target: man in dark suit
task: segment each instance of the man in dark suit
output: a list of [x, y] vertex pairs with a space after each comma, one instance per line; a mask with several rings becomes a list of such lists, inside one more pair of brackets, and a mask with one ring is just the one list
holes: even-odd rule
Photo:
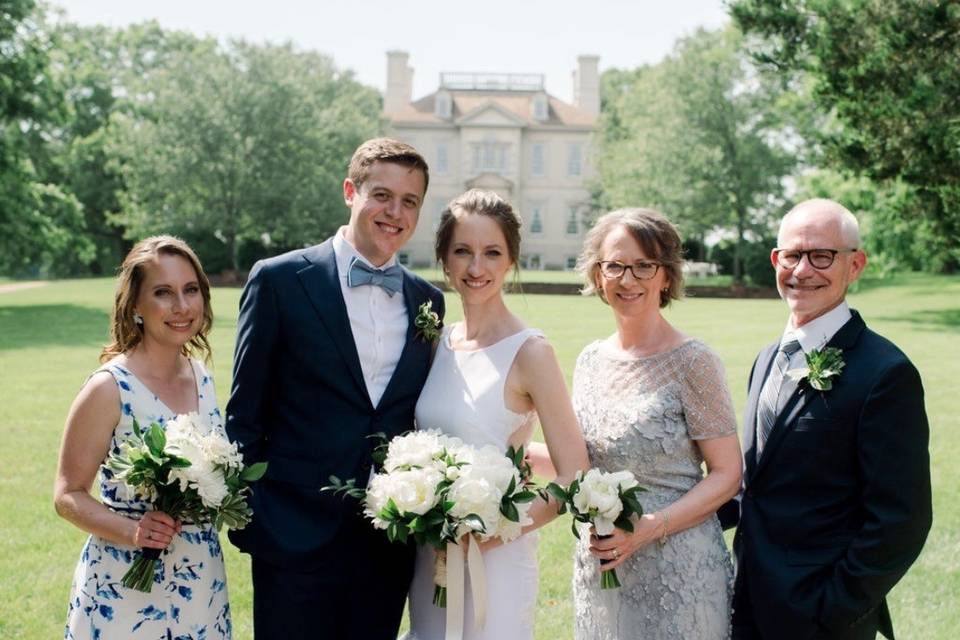
[[413, 321], [424, 301], [443, 317], [442, 293], [398, 264], [395, 254], [413, 234], [428, 184], [428, 166], [415, 148], [383, 137], [365, 142], [354, 153], [342, 191], [351, 213], [349, 223], [324, 243], [254, 264], [241, 297], [232, 391], [225, 426], [231, 438], [240, 443], [246, 462], [268, 461], [267, 475], [254, 487], [251, 503], [254, 518], [246, 529], [231, 533], [230, 539], [252, 558], [256, 639], [396, 638], [413, 567], [414, 548], [391, 543], [362, 518], [358, 502], [319, 491], [333, 475], [365, 485], [371, 473], [372, 450], [379, 442], [373, 434], [397, 435], [414, 427], [414, 408], [430, 366], [431, 344], [419, 336]]
[[[906, 356], [889, 341], [870, 330], [844, 300], [848, 286], [858, 278], [866, 264], [855, 217], [837, 202], [819, 199], [800, 203], [783, 219], [771, 261], [776, 271], [778, 290], [791, 311], [783, 337], [760, 353], [750, 374], [748, 402], [743, 433], [745, 457], [744, 488], [738, 500], [720, 511], [727, 526], [740, 519], [733, 545], [737, 561], [733, 623], [734, 639], [874, 639], [878, 631], [892, 640], [894, 636], [885, 596], [919, 555], [932, 521], [927, 426], [920, 375]], [[837, 366], [818, 367], [809, 360], [829, 353]]]

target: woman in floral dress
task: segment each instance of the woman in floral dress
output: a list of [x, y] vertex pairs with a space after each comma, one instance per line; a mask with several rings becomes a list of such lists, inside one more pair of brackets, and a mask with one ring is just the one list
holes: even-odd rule
[[[231, 637], [231, 623], [222, 553], [216, 531], [211, 526], [178, 522], [129, 493], [101, 463], [132, 433], [135, 419], [144, 429], [154, 422], [162, 424], [179, 414], [195, 412], [213, 429], [223, 429], [212, 380], [196, 354], [209, 360], [210, 348], [206, 337], [212, 323], [209, 282], [194, 252], [182, 241], [166, 235], [141, 240], [130, 252], [121, 266], [111, 324], [111, 343], [101, 353], [102, 366], [89, 377], [74, 401], [66, 422], [55, 485], [55, 506], [59, 515], [90, 534], [77, 565], [70, 597], [65, 639], [177, 638], [183, 640], [219, 640]], [[120, 584], [140, 548], [162, 549], [151, 592], [143, 593]], [[89, 493], [99, 468], [99, 501]]]

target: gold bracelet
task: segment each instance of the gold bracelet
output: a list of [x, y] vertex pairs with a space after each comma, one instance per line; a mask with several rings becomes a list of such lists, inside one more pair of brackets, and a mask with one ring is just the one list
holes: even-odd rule
[[657, 513], [657, 515], [661, 516], [663, 521], [663, 530], [661, 536], [659, 540], [659, 544], [661, 547], [665, 545], [667, 540], [668, 531], [669, 523], [669, 516], [665, 510]]

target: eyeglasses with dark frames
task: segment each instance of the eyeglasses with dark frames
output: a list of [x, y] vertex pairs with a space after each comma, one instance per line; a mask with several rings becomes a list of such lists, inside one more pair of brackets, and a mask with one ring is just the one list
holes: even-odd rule
[[617, 261], [599, 261], [598, 264], [602, 275], [608, 279], [620, 279], [629, 268], [634, 278], [640, 280], [648, 280], [654, 277], [661, 265], [655, 262], [638, 262], [632, 265], [628, 265]]
[[805, 255], [809, 264], [814, 268], [820, 270], [828, 269], [834, 262], [838, 254], [843, 253], [851, 253], [859, 250], [855, 248], [851, 249], [833, 249], [817, 248], [808, 250], [774, 249], [778, 264], [782, 267], [790, 269], [797, 267]]

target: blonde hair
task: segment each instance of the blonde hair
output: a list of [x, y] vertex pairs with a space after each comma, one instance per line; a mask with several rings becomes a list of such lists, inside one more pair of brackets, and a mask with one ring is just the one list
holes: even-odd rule
[[145, 274], [144, 265], [155, 260], [161, 255], [173, 255], [182, 257], [190, 262], [196, 273], [204, 303], [203, 318], [200, 330], [183, 347], [183, 355], [202, 356], [208, 363], [213, 355], [207, 336], [212, 326], [213, 316], [210, 301], [210, 283], [196, 254], [183, 240], [169, 235], [147, 237], [137, 243], [126, 256], [119, 270], [115, 297], [110, 327], [110, 343], [103, 348], [100, 357], [101, 363], [132, 349], [143, 341], [143, 327], [134, 321], [134, 309]]
[[637, 208], [624, 208], [607, 213], [599, 218], [586, 236], [583, 250], [578, 259], [576, 268], [584, 278], [585, 285], [581, 291], [583, 295], [597, 295], [607, 304], [604, 293], [597, 285], [602, 245], [609, 233], [618, 227], [623, 228], [635, 239], [649, 259], [659, 263], [667, 276], [668, 284], [665, 290], [661, 291], [659, 307], [663, 308], [669, 305], [671, 301], [680, 299], [683, 294], [683, 251], [681, 239], [675, 226], [661, 213], [653, 209]]

